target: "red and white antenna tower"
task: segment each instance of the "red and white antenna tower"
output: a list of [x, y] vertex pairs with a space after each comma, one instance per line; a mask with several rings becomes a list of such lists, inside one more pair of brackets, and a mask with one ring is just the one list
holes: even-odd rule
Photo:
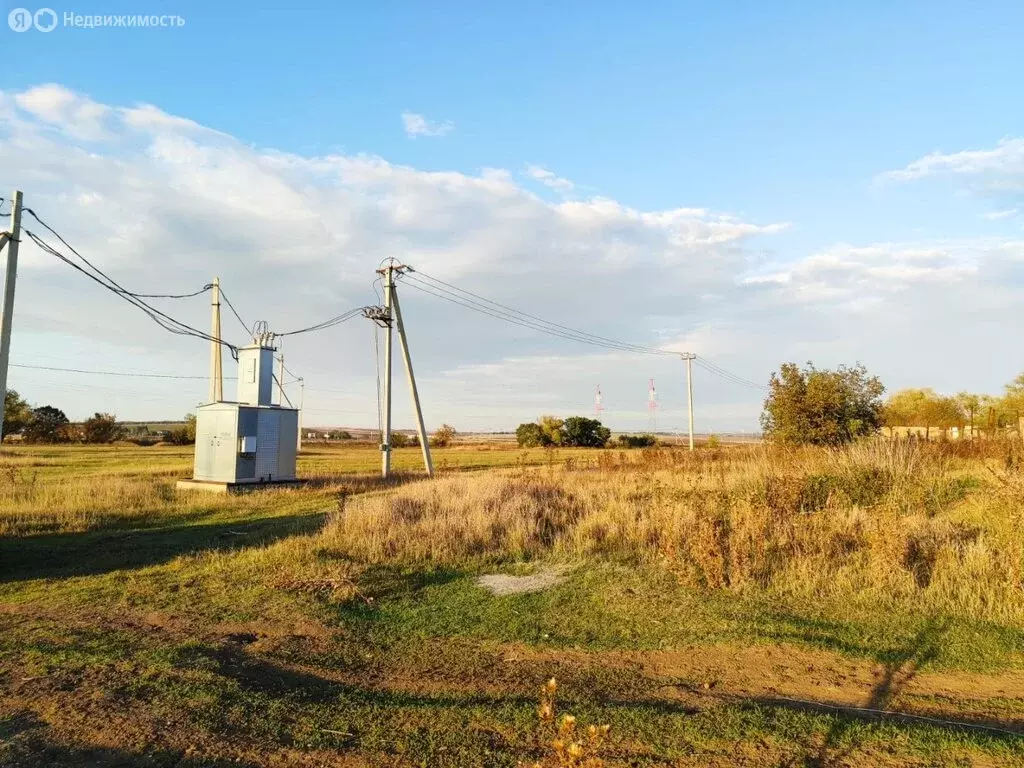
[[649, 431], [654, 434], [657, 429], [657, 406], [658, 408], [657, 395], [654, 378], [649, 379], [649, 397], [648, 401], [649, 423]]
[[603, 396], [601, 392], [600, 385], [597, 385], [596, 389], [595, 400], [595, 414], [597, 419], [600, 419], [604, 409], [603, 402]]

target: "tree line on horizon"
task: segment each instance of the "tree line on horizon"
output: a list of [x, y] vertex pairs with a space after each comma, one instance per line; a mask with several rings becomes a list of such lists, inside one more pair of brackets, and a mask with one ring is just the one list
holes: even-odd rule
[[[999, 396], [961, 392], [955, 395], [942, 395], [929, 388], [900, 389], [884, 399], [885, 387], [877, 376], [870, 375], [862, 364], [838, 366], [835, 370], [819, 369], [809, 362], [802, 367], [788, 362], [772, 373], [760, 421], [766, 440], [787, 444], [840, 445], [881, 432], [883, 428], [923, 431], [927, 440], [934, 428], [946, 437], [954, 427], [963, 435], [993, 435], [1019, 427], [1024, 408], [1024, 372], [1013, 379]], [[98, 412], [80, 424], [72, 423], [62, 410], [51, 405], [33, 407], [13, 389], [4, 398], [4, 439], [13, 434], [30, 443], [107, 443], [150, 436], [131, 433], [113, 414]], [[520, 424], [516, 430], [517, 443], [523, 447], [606, 447], [612, 432], [598, 420], [577, 415], [564, 419], [546, 414], [536, 421]], [[184, 426], [159, 436], [177, 445], [195, 442], [195, 415], [187, 414]], [[618, 445], [625, 448], [648, 447], [658, 444], [654, 435], [618, 435]], [[456, 436], [455, 428], [445, 424], [430, 438], [434, 447], [446, 447]], [[393, 432], [392, 447], [417, 444], [411, 437]]]
[[991, 437], [1018, 427], [1024, 410], [1024, 372], [1006, 385], [1001, 397], [961, 392], [955, 395], [942, 395], [929, 388], [910, 388], [897, 391], [884, 400], [885, 387], [877, 376], [871, 376], [860, 362], [852, 367], [840, 366], [836, 370], [819, 369], [809, 362], [803, 368], [793, 363], [785, 363], [771, 377], [760, 423], [766, 438], [776, 442], [793, 444], [841, 445], [859, 438], [877, 434], [885, 428], [906, 428], [924, 432], [924, 437], [929, 439], [934, 428], [945, 438], [954, 427], [963, 435], [975, 436], [978, 432]]
[[174, 444], [183, 445], [195, 443], [195, 415], [188, 414], [182, 427], [157, 435], [132, 430], [118, 422], [114, 414], [99, 412], [80, 423], [73, 423], [60, 408], [50, 405], [34, 407], [14, 390], [8, 390], [4, 396], [3, 439], [16, 434], [25, 442], [50, 444], [67, 443], [105, 444], [125, 440], [137, 441], [155, 437], [159, 437]]

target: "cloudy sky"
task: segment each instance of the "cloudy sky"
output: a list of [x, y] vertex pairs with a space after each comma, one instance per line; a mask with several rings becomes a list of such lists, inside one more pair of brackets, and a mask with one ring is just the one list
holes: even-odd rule
[[[134, 292], [187, 293], [218, 277], [244, 320], [287, 332], [378, 300], [371, 282], [381, 260], [392, 256], [435, 278], [569, 327], [669, 351], [690, 351], [743, 378], [763, 383], [780, 362], [813, 360], [819, 367], [862, 361], [892, 389], [913, 386], [994, 392], [1024, 368], [1018, 347], [1024, 294], [1024, 118], [1018, 78], [1024, 63], [1017, 33], [1024, 19], [1016, 4], [859, 4], [841, 12], [793, 2], [784, 14], [750, 5], [618, 7], [517, 5], [493, 11], [477, 4], [402, 5], [280, 13], [228, 2], [214, 12], [197, 2], [145, 9], [100, 2], [76, 14], [175, 13], [186, 21], [183, 27], [0, 31], [6, 66], [0, 82], [0, 196], [13, 189], [76, 249]], [[465, 431], [511, 428], [542, 413], [593, 414], [595, 387], [604, 392], [604, 420], [617, 430], [646, 428], [648, 379], [657, 381], [660, 430], [685, 425], [685, 367], [677, 357], [637, 355], [581, 345], [469, 311], [407, 286], [399, 288], [429, 427], [448, 422]], [[174, 336], [26, 240], [21, 250], [10, 384], [34, 403], [54, 403], [76, 419], [101, 409], [135, 421], [178, 417], [206, 398], [206, 382], [46, 371], [42, 367], [202, 377], [209, 352], [203, 341]], [[359, 317], [333, 329], [284, 339], [286, 365], [306, 380], [306, 424], [370, 426], [377, 424], [373, 325]], [[763, 392], [695, 369], [697, 431], [756, 430]], [[194, 327], [209, 328], [208, 298], [152, 302]], [[398, 380], [396, 423], [412, 426], [404, 382]], [[225, 314], [226, 337], [244, 343], [242, 324]], [[54, 240], [28, 216], [27, 228]]]

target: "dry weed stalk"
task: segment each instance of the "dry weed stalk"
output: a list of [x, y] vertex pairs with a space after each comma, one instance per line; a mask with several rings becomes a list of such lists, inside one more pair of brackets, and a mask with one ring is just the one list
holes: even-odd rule
[[540, 701], [537, 712], [540, 721], [542, 746], [548, 753], [542, 760], [532, 764], [532, 768], [604, 768], [605, 762], [597, 755], [610, 730], [610, 725], [590, 725], [584, 730], [578, 727], [577, 719], [573, 715], [565, 713], [558, 719], [556, 711], [556, 701], [557, 685], [555, 678], [550, 678], [541, 689]]

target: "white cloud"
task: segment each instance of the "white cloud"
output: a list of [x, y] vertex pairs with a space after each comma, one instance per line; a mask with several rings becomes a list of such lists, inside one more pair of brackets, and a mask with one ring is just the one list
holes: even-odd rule
[[454, 123], [449, 120], [438, 122], [429, 120], [422, 114], [405, 111], [401, 116], [406, 135], [411, 138], [419, 136], [442, 136], [451, 132], [454, 128]]
[[536, 165], [528, 165], [526, 169], [526, 174], [531, 178], [550, 188], [563, 193], [571, 192], [575, 186], [573, 182], [567, 179], [558, 176], [551, 171]]
[[1020, 209], [1016, 208], [1010, 208], [1012, 209], [1007, 209], [989, 212], [983, 214], [983, 218], [993, 221], [1001, 220], [1014, 217], [1020, 213]]
[[55, 83], [35, 87], [14, 95], [14, 102], [23, 110], [43, 123], [49, 124], [62, 130], [72, 137], [83, 140], [99, 140], [108, 136], [103, 122], [111, 112], [110, 108], [78, 95], [66, 88]]
[[909, 181], [937, 175], [950, 175], [973, 176], [988, 174], [1004, 175], [1017, 174], [1024, 174], [1024, 139], [1017, 138], [1001, 140], [994, 149], [968, 150], [947, 154], [940, 152], [934, 152], [908, 164], [905, 168], [884, 173], [881, 178], [885, 180], [898, 181]]
[[[1020, 242], [992, 240], [837, 246], [765, 266], [753, 243], [785, 229], [785, 222], [757, 222], [696, 206], [643, 211], [604, 197], [550, 203], [521, 186], [507, 170], [425, 172], [367, 155], [304, 156], [254, 147], [153, 106], [107, 107], [54, 85], [21, 93], [0, 92], [0, 169], [26, 193], [26, 202], [87, 256], [130, 289], [157, 293], [193, 291], [216, 275], [247, 323], [266, 318], [277, 331], [299, 328], [377, 300], [370, 283], [380, 260], [394, 255], [424, 272], [519, 309], [603, 336], [701, 354], [747, 378], [761, 381], [781, 361], [814, 359], [822, 365], [861, 359], [891, 382], [994, 390], [1017, 371], [1012, 355], [996, 354], [1024, 296], [1024, 256]], [[416, 289], [411, 277], [400, 289], [428, 424], [450, 421], [462, 429], [510, 427], [543, 411], [590, 413], [595, 384], [603, 385], [608, 422], [615, 428], [643, 428], [646, 379], [657, 377], [667, 424], [680, 421], [685, 395], [682, 365], [670, 356], [640, 357], [583, 346], [478, 314]], [[28, 244], [23, 248], [13, 350], [15, 362], [74, 361], [73, 367], [205, 374], [205, 343], [169, 335], [129, 306]], [[373, 426], [376, 392], [371, 324], [359, 319], [323, 333], [284, 339], [289, 368], [306, 377], [309, 423]], [[110, 409], [125, 418], [164, 418], [185, 412], [206, 394], [203, 382], [165, 386], [153, 380], [107, 382], [14, 370], [12, 384], [33, 400], [55, 402], [74, 416]], [[698, 429], [752, 428], [760, 395], [698, 373]], [[210, 310], [203, 297], [160, 304], [169, 314], [206, 329]], [[244, 330], [226, 315], [228, 338], [243, 342]], [[395, 419], [401, 427], [412, 423], [404, 396]], [[956, 348], [961, 364], [950, 367], [948, 352]]]

